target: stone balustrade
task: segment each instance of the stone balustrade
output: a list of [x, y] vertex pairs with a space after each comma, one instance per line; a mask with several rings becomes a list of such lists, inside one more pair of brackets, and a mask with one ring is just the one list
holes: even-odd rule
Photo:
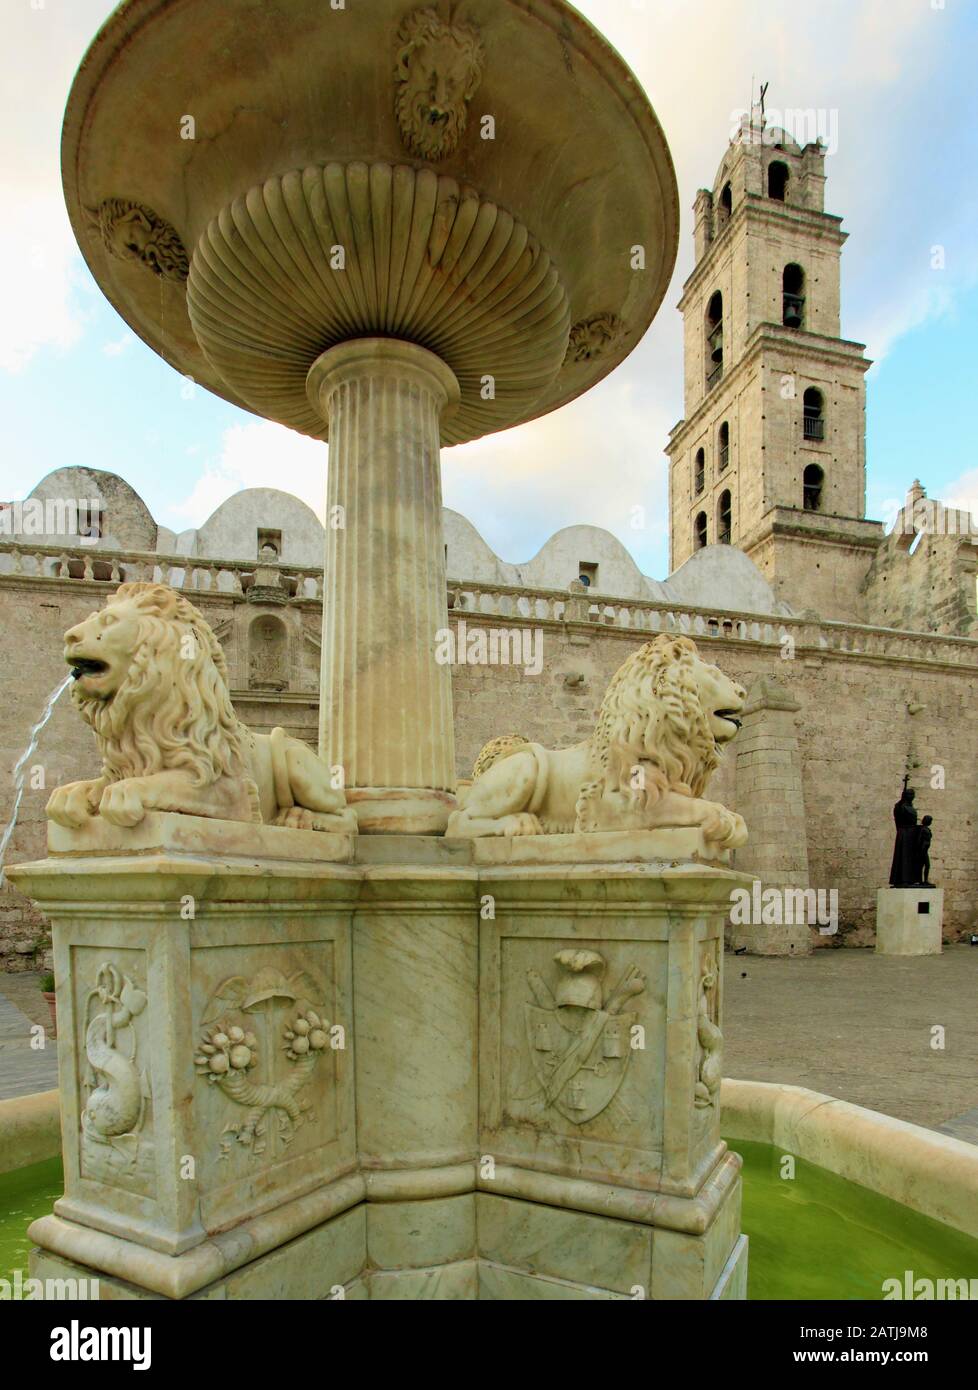
[[[0, 580], [18, 578], [116, 583], [138, 581], [161, 582], [183, 591], [245, 595], [253, 579], [257, 562], [159, 554], [153, 552], [115, 551], [83, 546], [63, 547], [4, 542], [0, 547]], [[290, 598], [322, 601], [322, 569], [284, 564], [266, 565], [263, 560], [262, 567], [276, 571]]]
[[733, 611], [609, 597], [597, 594], [449, 581], [449, 605], [452, 613], [541, 623], [556, 622], [627, 629], [641, 635], [672, 632], [699, 640], [709, 638], [816, 653], [831, 653], [889, 660], [973, 666], [978, 664], [978, 640], [876, 627], [810, 617], [770, 617]]
[[[664, 632], [772, 648], [933, 665], [978, 666], [978, 639], [910, 632], [807, 617], [772, 617], [726, 610], [610, 597], [594, 593], [448, 580], [448, 607], [453, 616], [493, 618], [538, 624], [557, 623], [621, 629], [643, 636]], [[25, 578], [52, 582], [79, 581], [114, 583], [141, 580], [166, 583], [187, 592], [245, 595], [253, 579], [256, 562], [79, 547], [44, 546], [0, 541], [0, 582]], [[266, 567], [277, 572], [290, 601], [322, 602], [323, 569], [279, 563]]]

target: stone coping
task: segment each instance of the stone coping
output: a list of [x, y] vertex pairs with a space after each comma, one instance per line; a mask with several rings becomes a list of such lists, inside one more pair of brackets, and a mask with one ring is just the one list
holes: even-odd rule
[[978, 1146], [802, 1087], [787, 1084], [724, 1079], [721, 1090], [721, 1131], [729, 1141], [745, 1140], [770, 1144], [893, 1200], [973, 1238], [978, 1238]]
[[13, 881], [46, 872], [60, 878], [72, 876], [80, 860], [98, 860], [101, 869], [124, 866], [129, 874], [166, 872], [169, 867], [209, 869], [215, 858], [235, 864], [243, 873], [259, 873], [269, 863], [286, 875], [292, 870], [308, 873], [311, 866], [350, 867], [352, 877], [375, 877], [411, 873], [468, 871], [470, 877], [485, 871], [553, 868], [562, 875], [612, 869], [667, 878], [717, 877], [748, 881], [744, 875], [730, 875], [730, 851], [722, 851], [719, 858], [707, 857], [699, 827], [665, 827], [644, 831], [610, 831], [469, 839], [427, 835], [375, 835], [310, 831], [167, 812], [149, 812], [136, 827], [119, 827], [96, 816], [78, 830], [48, 821], [48, 861], [13, 864], [8, 870]]
[[61, 1149], [59, 1098], [58, 1088], [46, 1091], [0, 1100], [0, 1175], [58, 1156]]

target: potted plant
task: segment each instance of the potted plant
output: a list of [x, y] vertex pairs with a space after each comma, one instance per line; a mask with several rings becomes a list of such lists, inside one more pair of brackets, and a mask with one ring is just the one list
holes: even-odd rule
[[41, 976], [40, 987], [43, 997], [47, 1000], [50, 1012], [52, 1025], [52, 1037], [57, 1038], [57, 1022], [55, 981], [54, 974], [48, 973]]

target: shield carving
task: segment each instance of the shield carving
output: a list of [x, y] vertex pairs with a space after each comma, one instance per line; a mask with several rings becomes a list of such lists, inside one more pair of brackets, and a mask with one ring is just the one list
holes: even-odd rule
[[531, 1060], [547, 1106], [552, 1106], [566, 1118], [577, 1124], [583, 1124], [595, 1118], [608, 1106], [622, 1083], [631, 1055], [631, 1029], [638, 1015], [633, 1012], [609, 1014], [606, 1010], [559, 1004], [548, 1008], [526, 1003], [524, 1009]]
[[605, 960], [599, 952], [579, 946], [558, 951], [553, 958], [560, 971], [553, 991], [536, 969], [527, 971], [527, 981], [537, 1004], [524, 1003], [524, 1014], [532, 1064], [541, 1088], [545, 1107], [553, 1107], [573, 1123], [582, 1124], [596, 1117], [610, 1104], [620, 1086], [630, 1059], [632, 1031], [637, 1014], [622, 1007], [645, 989], [645, 976], [634, 966], [630, 966], [613, 989], [604, 988]]

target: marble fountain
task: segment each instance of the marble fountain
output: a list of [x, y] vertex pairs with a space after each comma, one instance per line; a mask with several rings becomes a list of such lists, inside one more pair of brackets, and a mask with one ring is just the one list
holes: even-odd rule
[[128, 0], [97, 34], [70, 90], [63, 135], [63, 183], [74, 232], [97, 283], [121, 315], [178, 372], [243, 408], [329, 443], [319, 756], [281, 730], [253, 735], [232, 710], [220, 643], [184, 595], [156, 584], [124, 584], [101, 611], [65, 634], [73, 701], [98, 741], [104, 774], [51, 795], [48, 858], [9, 871], [52, 921], [59, 1018], [64, 1195], [31, 1228], [35, 1276], [98, 1276], [104, 1296], [185, 1298], [708, 1299], [746, 1297], [747, 1245], [741, 1226], [741, 1162], [720, 1136], [723, 928], [744, 821], [707, 797], [708, 780], [737, 725], [745, 694], [679, 634], [637, 647], [611, 681], [589, 740], [556, 752], [496, 730], [466, 788], [456, 786], [450, 668], [433, 657], [446, 612], [439, 449], [554, 411], [597, 383], [637, 345], [661, 304], [677, 255], [678, 191], [665, 138], [640, 84], [601, 36], [564, 0], [472, 0], [421, 7], [409, 0], [340, 5], [313, 0]]

